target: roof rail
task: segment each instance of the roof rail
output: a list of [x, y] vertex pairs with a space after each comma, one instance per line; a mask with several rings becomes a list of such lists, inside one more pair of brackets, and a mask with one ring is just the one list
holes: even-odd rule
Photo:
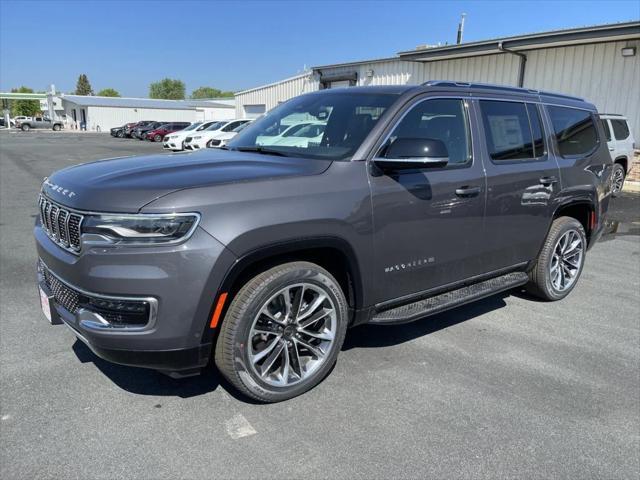
[[583, 98], [568, 95], [564, 94], [537, 90], [524, 88], [500, 85], [471, 82], [460, 82], [445, 80], [431, 80], [422, 84], [422, 86], [435, 86], [459, 88], [471, 89], [474, 88], [487, 90], [487, 89], [499, 91], [527, 94], [551, 96], [575, 100], [584, 101]]
[[614, 113], [598, 113], [599, 116], [617, 116], [622, 117], [626, 116], [624, 114]]

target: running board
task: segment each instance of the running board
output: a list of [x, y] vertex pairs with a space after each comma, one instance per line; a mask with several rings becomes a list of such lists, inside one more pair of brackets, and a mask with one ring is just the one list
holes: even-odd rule
[[449, 291], [411, 303], [379, 312], [371, 318], [370, 323], [385, 324], [407, 323], [416, 320], [477, 300], [523, 285], [529, 281], [528, 275], [524, 272], [514, 272]]

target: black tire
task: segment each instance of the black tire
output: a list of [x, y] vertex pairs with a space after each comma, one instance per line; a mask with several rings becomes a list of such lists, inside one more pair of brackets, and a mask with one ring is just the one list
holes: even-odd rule
[[124, 132], [120, 130], [120, 131], [117, 132], [116, 136], [119, 138], [123, 138], [124, 136]]
[[[529, 274], [530, 282], [525, 286], [528, 292], [546, 301], [556, 301], [565, 298], [576, 286], [584, 266], [586, 253], [587, 241], [584, 228], [581, 223], [571, 217], [561, 217], [554, 220], [552, 224], [544, 244], [534, 265]], [[569, 286], [563, 289], [556, 288], [552, 280], [551, 266], [558, 243], [562, 237], [570, 231], [575, 232], [581, 241], [581, 258], [574, 278]]]
[[612, 181], [611, 190], [612, 196], [616, 196], [623, 190], [626, 173], [624, 167], [619, 163], [614, 163], [611, 177]]
[[26, 131], [25, 132], [29, 130], [30, 128], [30, 126], [26, 124], [23, 124], [21, 127], [22, 131]]
[[55, 131], [59, 131], [61, 130], [61, 126], [58, 124], [54, 124], [53, 126], [53, 130]]
[[[274, 267], [254, 277], [245, 284], [233, 299], [225, 315], [217, 341], [215, 353], [215, 362], [223, 376], [243, 394], [255, 400], [266, 403], [282, 401], [299, 395], [309, 390], [321, 382], [334, 366], [346, 334], [348, 309], [346, 299], [338, 283], [332, 275], [320, 266], [306, 262], [291, 262]], [[299, 284], [303, 282], [321, 290], [333, 304], [337, 320], [333, 343], [317, 369], [301, 380], [286, 386], [275, 386], [263, 380], [250, 365], [249, 350], [251, 342], [250, 333], [253, 322], [264, 305], [278, 292], [287, 286]]]
[[163, 137], [161, 136], [163, 135], [157, 134], [153, 137], [153, 140], [154, 142], [158, 142], [162, 141]]

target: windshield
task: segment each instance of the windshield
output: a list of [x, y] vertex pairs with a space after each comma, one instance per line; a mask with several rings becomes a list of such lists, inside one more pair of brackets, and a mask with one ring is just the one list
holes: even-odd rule
[[241, 131], [245, 128], [250, 124], [250, 122], [246, 122], [234, 128], [232, 131], [233, 132], [237, 133]]
[[338, 160], [345, 160], [352, 156], [369, 133], [384, 112], [397, 98], [397, 94], [388, 94], [353, 92], [346, 91], [339, 93], [320, 93], [297, 97], [275, 108], [264, 116], [250, 124], [227, 145], [230, 150], [260, 150], [264, 152], [274, 152], [281, 155]]
[[195, 129], [201, 125], [203, 123], [201, 122], [197, 122], [190, 125], [185, 128], [184, 127], [184, 131], [191, 131]]
[[205, 131], [213, 131], [217, 130], [221, 127], [225, 125], [228, 122], [215, 122], [205, 129]]

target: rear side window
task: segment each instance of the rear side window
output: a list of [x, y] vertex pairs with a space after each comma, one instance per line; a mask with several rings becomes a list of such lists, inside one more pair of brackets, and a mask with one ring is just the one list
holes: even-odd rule
[[578, 156], [588, 154], [595, 150], [598, 145], [598, 139], [596, 127], [591, 112], [567, 107], [547, 106], [560, 154], [564, 157]]
[[611, 123], [616, 140], [623, 140], [629, 138], [630, 132], [626, 120], [615, 120], [611, 119]]
[[601, 123], [603, 127], [607, 141], [611, 141], [612, 140], [611, 131], [609, 127], [608, 121], [605, 119], [601, 119]]
[[492, 161], [508, 161], [528, 159], [534, 159], [544, 155], [544, 144], [542, 126], [536, 105], [517, 102], [512, 102], [481, 100], [480, 105], [488, 150]]

